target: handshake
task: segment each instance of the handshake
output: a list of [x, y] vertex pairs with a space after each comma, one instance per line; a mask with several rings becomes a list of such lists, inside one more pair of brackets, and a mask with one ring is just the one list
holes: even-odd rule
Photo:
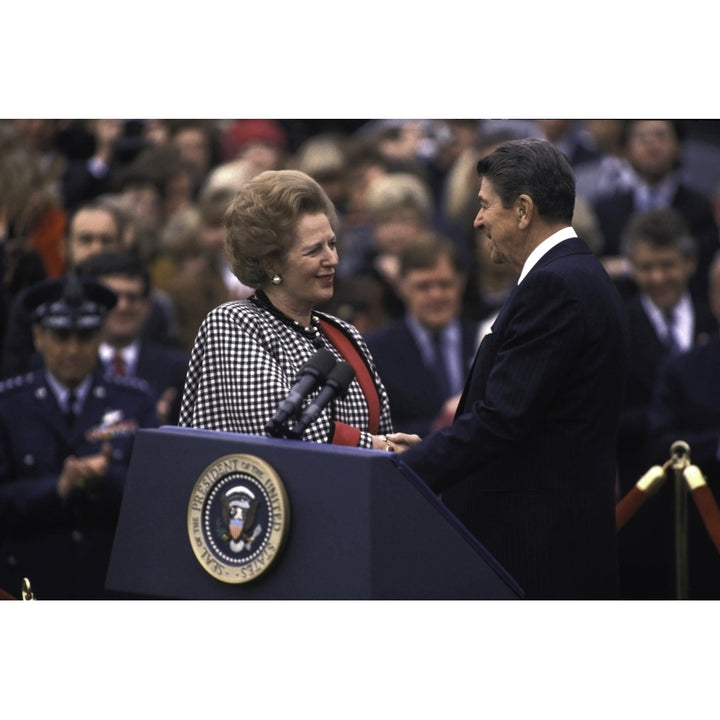
[[[422, 440], [417, 434], [409, 434], [398, 432], [386, 435], [373, 436], [373, 449], [378, 449], [385, 450], [389, 452], [402, 452]], [[376, 444], [376, 438], [382, 444], [380, 445]]]

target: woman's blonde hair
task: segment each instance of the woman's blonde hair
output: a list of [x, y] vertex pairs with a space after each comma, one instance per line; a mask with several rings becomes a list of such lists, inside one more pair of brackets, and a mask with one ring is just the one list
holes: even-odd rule
[[295, 170], [273, 170], [260, 173], [241, 187], [225, 214], [225, 244], [229, 260], [234, 273], [243, 284], [255, 288], [263, 286], [269, 279], [265, 268], [270, 264], [282, 265], [287, 252], [293, 244], [298, 222], [303, 215], [321, 213], [326, 215], [334, 232], [337, 232], [338, 220], [334, 206], [319, 183], [305, 173]]

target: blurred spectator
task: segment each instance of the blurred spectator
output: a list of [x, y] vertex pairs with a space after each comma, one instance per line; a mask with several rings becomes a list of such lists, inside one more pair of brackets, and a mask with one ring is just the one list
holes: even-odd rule
[[[210, 310], [227, 301], [247, 297], [254, 291], [241, 284], [230, 270], [225, 244], [224, 214], [237, 191], [229, 187], [209, 187], [203, 190], [198, 201], [200, 245], [200, 255], [193, 258], [193, 262], [184, 266], [169, 284], [167, 290], [172, 300], [176, 313], [180, 346], [190, 352], [200, 325]], [[189, 234], [186, 239], [192, 239]]]
[[435, 177], [434, 183], [437, 188], [436, 202], [440, 205], [445, 194], [445, 187], [448, 174], [457, 161], [468, 151], [472, 151], [477, 145], [481, 136], [481, 127], [479, 121], [474, 119], [449, 119], [435, 122], [433, 132], [435, 146], [432, 161], [433, 173]]
[[494, 265], [490, 259], [484, 232], [480, 233], [473, 227], [478, 208], [478, 196], [480, 185], [476, 167], [480, 158], [491, 152], [500, 145], [516, 137], [509, 129], [501, 128], [493, 131], [483, 131], [477, 136], [474, 144], [459, 155], [447, 174], [445, 186], [445, 193], [440, 206], [441, 226], [447, 229], [448, 235], [457, 242], [465, 254], [468, 266], [468, 278], [463, 304], [468, 315], [477, 320], [488, 319], [502, 303], [508, 284], [516, 283], [517, 275], [507, 264]]
[[367, 191], [375, 179], [388, 174], [389, 170], [388, 163], [372, 138], [354, 135], [345, 141], [345, 160], [346, 170], [345, 195], [346, 201], [345, 214], [347, 226], [354, 227], [365, 224], [367, 208]]
[[144, 219], [159, 231], [167, 220], [180, 209], [193, 203], [195, 198], [194, 176], [195, 170], [181, 155], [177, 148], [167, 145], [158, 145], [145, 148], [117, 177], [114, 184], [114, 190], [126, 200], [134, 215]]
[[292, 167], [309, 175], [321, 185], [342, 217], [345, 212], [346, 203], [345, 190], [346, 154], [344, 138], [338, 135], [324, 134], [311, 137], [302, 144], [292, 159]]
[[[623, 240], [623, 251], [629, 262], [640, 293], [626, 301], [631, 343], [629, 372], [618, 436], [617, 455], [620, 496], [624, 496], [650, 467], [645, 449], [649, 436], [649, 412], [660, 366], [671, 355], [684, 352], [707, 341], [717, 330], [717, 324], [707, 304], [691, 296], [688, 289], [689, 280], [696, 268], [696, 247], [685, 222], [677, 212], [669, 208], [640, 213], [632, 217]], [[652, 572], [642, 573], [654, 527], [653, 511], [644, 508], [624, 530], [620, 538], [621, 591], [631, 596], [638, 592], [659, 592]]]
[[[120, 246], [121, 220], [113, 210], [98, 201], [94, 200], [77, 209], [69, 219], [63, 245], [66, 265], [71, 272], [89, 256], [106, 249]], [[4, 340], [2, 376], [7, 377], [25, 372], [33, 367], [31, 360], [35, 354], [29, 310], [25, 307], [26, 288], [16, 295], [10, 307]]]
[[169, 144], [171, 131], [170, 130], [171, 121], [167, 119], [146, 119], [142, 124], [141, 130], [142, 136], [148, 145], [158, 146]]
[[597, 217], [591, 203], [586, 200], [582, 197], [576, 197], [575, 206], [573, 216], [572, 225], [576, 231], [579, 237], [583, 239], [591, 250], [597, 255], [601, 254], [604, 244], [604, 240]]
[[275, 120], [253, 119], [240, 119], [232, 122], [225, 130], [222, 137], [222, 154], [224, 161], [243, 160], [248, 163], [254, 175], [267, 170], [274, 170], [284, 167], [288, 145], [288, 140], [286, 132], [282, 125]]
[[18, 263], [22, 257], [23, 265], [31, 259], [34, 266], [40, 258], [42, 276], [55, 277], [63, 273], [65, 262], [62, 250], [62, 240], [68, 215], [62, 205], [57, 174], [62, 166], [58, 167], [58, 155], [52, 152], [50, 157], [40, 149], [43, 144], [30, 144], [17, 130], [18, 120], [11, 123], [0, 123], [0, 235], [7, 238], [6, 270], [16, 279], [3, 275], [4, 282], [12, 287], [11, 294], [16, 293], [23, 280], [27, 268], [19, 267]]
[[218, 165], [211, 170], [202, 186], [201, 193], [206, 194], [217, 189], [224, 189], [236, 193], [242, 185], [257, 174], [255, 167], [245, 160], [239, 159], [222, 163]]
[[158, 252], [156, 260], [153, 266], [152, 277], [153, 286], [167, 293], [170, 286], [178, 275], [188, 273], [192, 275], [199, 271], [204, 263], [200, 230], [200, 213], [196, 206], [192, 205], [177, 212], [165, 223], [158, 240]]
[[[701, 469], [716, 499], [720, 488], [720, 405], [716, 399], [720, 394], [720, 333], [714, 332], [705, 344], [695, 346], [684, 353], [670, 358], [661, 365], [650, 410], [650, 430], [648, 436], [648, 464], [663, 464], [669, 458], [671, 445], [678, 440], [686, 441], [690, 448], [690, 461]], [[644, 552], [630, 575], [634, 597], [675, 598], [674, 491], [667, 484], [643, 506], [641, 520], [646, 528]], [[688, 510], [688, 570], [690, 599], [720, 599], [720, 557], [691, 501]], [[711, 263], [709, 284], [711, 307], [716, 320], [720, 323], [720, 255]], [[652, 585], [645, 584], [638, 587], [637, 574], [643, 579], [651, 575]]]
[[429, 188], [419, 176], [409, 173], [389, 173], [374, 180], [368, 188], [366, 210], [371, 232], [371, 243], [355, 272], [373, 279], [383, 289], [383, 308], [387, 318], [402, 317], [405, 313], [405, 305], [398, 292], [398, 285], [400, 265], [400, 254], [411, 239], [415, 238], [421, 233], [432, 229], [433, 202]]
[[212, 121], [197, 119], [193, 120], [175, 120], [170, 122], [169, 126], [170, 132], [169, 143], [172, 148], [176, 149], [185, 166], [189, 171], [190, 181], [189, 196], [195, 197], [211, 169], [217, 165], [221, 160], [217, 127]]
[[336, 286], [332, 301], [319, 307], [354, 325], [363, 336], [384, 324], [388, 319], [385, 307], [385, 295], [384, 288], [375, 278], [365, 274], [360, 274], [345, 278], [340, 281], [336, 280]]
[[[78, 207], [70, 217], [64, 242], [64, 247], [68, 270], [66, 274], [81, 273], [83, 265], [93, 256], [104, 251], [122, 249], [127, 219], [114, 203], [98, 197]], [[38, 366], [39, 358], [34, 349], [29, 313], [24, 302], [25, 290], [17, 295], [10, 308], [4, 344], [2, 376], [7, 377], [25, 372]], [[168, 307], [162, 300], [153, 297], [152, 310], [144, 331], [148, 337], [174, 343], [172, 319], [168, 314]]]
[[42, 202], [38, 203], [38, 194], [42, 192], [43, 179], [34, 157], [20, 141], [16, 132], [9, 124], [0, 124], [0, 279], [0, 341], [4, 340], [10, 308], [15, 297], [26, 287], [46, 277], [47, 273], [40, 253], [32, 245], [31, 235], [35, 222], [36, 208], [45, 206]]
[[37, 158], [39, 163], [39, 169], [47, 184], [54, 192], [57, 198], [62, 202], [62, 178], [68, 162], [68, 154], [64, 152], [58, 139], [59, 133], [70, 121], [63, 121], [51, 119], [37, 119], [24, 118], [11, 120], [7, 123], [14, 131], [21, 144], [29, 153]]
[[597, 159], [584, 163], [575, 169], [577, 196], [593, 203], [598, 197], [630, 188], [634, 177], [630, 164], [625, 156], [627, 121], [623, 120], [602, 119], [585, 121], [585, 125], [590, 136], [600, 155]]
[[592, 139], [581, 121], [573, 119], [542, 119], [534, 121], [536, 129], [533, 135], [552, 143], [565, 155], [575, 171], [587, 163], [595, 161], [600, 157], [600, 153], [593, 143]]
[[101, 326], [106, 313], [116, 300], [112, 292], [95, 281], [80, 281], [72, 275], [65, 279], [51, 279], [34, 286], [26, 298], [33, 323], [33, 338], [43, 359], [42, 369], [0, 382], [0, 586], [19, 590], [23, 577], [29, 578], [37, 599], [100, 599], [108, 597], [104, 585], [135, 429], [157, 426], [154, 401], [145, 383], [134, 379], [106, 377], [98, 359]]
[[67, 161], [62, 180], [63, 204], [68, 211], [72, 211], [81, 204], [102, 195], [111, 189], [114, 176], [121, 166], [116, 156], [116, 149], [124, 133], [124, 121], [117, 119], [99, 119], [87, 121], [88, 130], [93, 140], [93, 151], [91, 157]]
[[393, 426], [407, 432], [426, 436], [431, 430], [450, 424], [471, 362], [477, 348], [477, 323], [461, 317], [462, 299], [466, 278], [466, 267], [454, 242], [434, 233], [424, 233], [410, 240], [400, 253], [398, 289], [407, 310], [404, 317], [393, 320], [366, 334], [366, 340], [389, 395]]
[[473, 222], [477, 212], [479, 184], [476, 168], [478, 160], [500, 145], [517, 137], [508, 130], [501, 129], [493, 132], [484, 131], [477, 134], [473, 143], [462, 150], [448, 168], [443, 194], [440, 203], [440, 212], [442, 219], [442, 227], [446, 228], [452, 238], [456, 238], [466, 247], [472, 248], [474, 243], [474, 232]]
[[707, 300], [707, 274], [710, 261], [718, 249], [718, 228], [713, 217], [708, 198], [684, 184], [680, 178], [680, 173], [684, 135], [681, 123], [670, 120], [629, 120], [627, 127], [625, 153], [634, 174], [633, 187], [598, 197], [593, 204], [605, 245], [601, 254], [611, 275], [619, 277], [627, 273], [627, 265], [619, 259], [620, 243], [624, 226], [634, 213], [654, 208], [674, 208], [684, 218], [697, 245], [697, 271], [690, 281], [690, 290], [698, 299]]
[[[710, 196], [711, 211], [716, 224], [720, 229], [720, 178], [716, 183]], [[719, 170], [719, 176], [720, 174], [720, 168]]]
[[695, 243], [682, 217], [672, 209], [660, 209], [634, 215], [628, 225], [623, 242], [623, 251], [640, 292], [626, 302], [631, 338], [631, 361], [624, 407], [621, 417], [618, 450], [620, 477], [623, 493], [627, 492], [647, 469], [642, 449], [647, 439], [648, 408], [653, 393], [657, 371], [662, 360], [671, 353], [686, 351], [695, 345], [705, 342], [716, 329], [716, 322], [707, 303], [693, 298], [688, 291], [689, 281], [696, 269], [697, 258]]
[[342, 230], [338, 237], [338, 250], [340, 263], [336, 271], [336, 279], [355, 278], [372, 244], [372, 228], [368, 215], [368, 191], [373, 181], [389, 173], [386, 161], [371, 138], [353, 136], [345, 141], [344, 205], [341, 210]]
[[144, 379], [153, 390], [157, 401], [157, 412], [160, 424], [177, 424], [178, 416], [189, 355], [183, 351], [144, 337], [142, 333], [148, 321], [152, 305], [150, 301], [151, 281], [147, 267], [140, 258], [127, 251], [101, 253], [90, 259], [83, 267], [84, 274], [94, 278], [112, 290], [118, 299], [116, 305], [109, 311], [102, 330], [102, 341], [99, 348], [100, 357], [108, 372]]
[[402, 119], [383, 119], [379, 120], [371, 120], [358, 130], [356, 134], [367, 137], [378, 149], [391, 171], [418, 174], [428, 183], [429, 179], [425, 174], [428, 161], [434, 154], [436, 145], [432, 135], [434, 122], [430, 120]]
[[143, 328], [143, 337], [162, 344], [175, 347], [179, 346], [178, 329], [174, 305], [168, 293], [162, 288], [156, 287], [153, 281], [160, 254], [160, 244], [158, 227], [148, 218], [137, 213], [131, 198], [125, 195], [103, 195], [98, 199], [104, 204], [112, 208], [121, 221], [121, 247], [139, 259], [147, 268], [151, 278], [150, 301], [150, 311]]

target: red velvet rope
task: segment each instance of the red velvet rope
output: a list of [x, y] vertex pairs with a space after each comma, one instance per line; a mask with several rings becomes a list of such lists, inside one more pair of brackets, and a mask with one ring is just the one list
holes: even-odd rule
[[700, 470], [695, 466], [689, 466], [683, 473], [696, 506], [700, 514], [706, 530], [718, 552], [720, 552], [720, 510], [712, 492]]
[[648, 497], [648, 494], [639, 490], [636, 485], [628, 492], [616, 506], [616, 530], [619, 531], [635, 514], [646, 501]]
[[651, 495], [655, 493], [665, 479], [665, 467], [654, 466], [645, 473], [631, 489], [616, 505], [615, 516], [616, 514], [616, 530], [619, 531], [635, 514], [643, 505]]
[[[707, 532], [717, 551], [720, 552], [720, 509], [711, 490], [708, 486], [702, 473], [697, 466], [689, 465], [683, 470], [683, 474]], [[655, 466], [646, 473], [616, 505], [616, 530], [620, 531], [664, 481], [665, 467]]]
[[692, 492], [692, 496], [700, 514], [706, 529], [717, 551], [720, 552], [720, 510], [709, 487], [705, 485]]

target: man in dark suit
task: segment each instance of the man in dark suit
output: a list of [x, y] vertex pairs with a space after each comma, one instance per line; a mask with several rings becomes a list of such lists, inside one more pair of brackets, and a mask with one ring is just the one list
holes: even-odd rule
[[508, 142], [478, 162], [480, 209], [473, 224], [487, 233], [494, 262], [507, 262], [520, 271], [519, 281], [504, 304], [489, 334], [483, 338], [452, 424], [423, 439], [402, 432], [388, 436], [392, 447], [402, 452], [399, 458], [416, 471], [520, 584], [527, 598], [610, 598], [618, 596], [618, 577], [615, 520], [615, 443], [628, 361], [628, 332], [620, 296], [597, 258], [571, 228], [575, 197], [574, 175], [568, 161], [552, 144], [535, 138]]
[[622, 244], [623, 255], [628, 261], [638, 293], [626, 301], [631, 340], [629, 374], [618, 439], [618, 463], [621, 489], [624, 495], [647, 469], [647, 459], [642, 450], [647, 438], [648, 412], [660, 363], [670, 354], [685, 351], [708, 340], [718, 326], [707, 303], [691, 297], [689, 283], [698, 266], [696, 244], [682, 216], [671, 208], [648, 211], [634, 215], [626, 228]]
[[[632, 185], [598, 197], [592, 203], [606, 247], [600, 252], [608, 263], [619, 257], [624, 228], [634, 214], [652, 209], [673, 208], [684, 218], [697, 244], [697, 262], [699, 271], [690, 279], [690, 290], [695, 297], [707, 300], [707, 271], [713, 256], [720, 247], [718, 243], [718, 230], [708, 198], [682, 182], [680, 174], [684, 136], [683, 124], [669, 120], [636, 120], [627, 121], [625, 139], [625, 155], [631, 166], [633, 176]], [[631, 295], [634, 288], [619, 277], [618, 281], [626, 294]]]
[[[670, 356], [703, 344], [716, 332], [717, 324], [707, 303], [690, 295], [689, 283], [698, 266], [696, 244], [682, 216], [671, 208], [652, 210], [634, 215], [626, 227], [621, 246], [639, 293], [625, 301], [631, 338], [629, 372], [618, 437], [618, 474], [620, 495], [625, 496], [640, 478], [659, 459], [648, 457], [645, 447], [649, 440], [649, 412], [660, 366]], [[672, 499], [664, 493], [655, 497], [619, 533], [619, 549], [621, 597], [628, 599], [670, 599], [675, 595], [673, 574], [666, 569], [672, 567], [673, 550], [672, 533], [664, 532], [673, 525]], [[664, 449], [664, 458], [658, 461], [662, 465], [670, 456], [671, 440]]]
[[449, 424], [454, 415], [466, 375], [477, 347], [478, 323], [461, 317], [462, 301], [466, 280], [466, 270], [457, 247], [451, 240], [429, 232], [416, 237], [401, 251], [398, 288], [406, 309], [405, 317], [388, 322], [366, 335], [367, 343], [389, 396], [393, 426], [423, 436], [435, 428]]
[[[700, 468], [717, 500], [720, 496], [720, 335], [716, 329], [705, 343], [697, 344], [685, 352], [667, 357], [660, 365], [648, 413], [647, 456], [648, 465], [664, 463], [670, 455], [669, 449], [676, 440], [688, 442], [691, 462]], [[620, 534], [621, 543], [625, 532], [637, 523], [645, 527], [643, 565], [635, 570], [646, 582], [634, 597], [668, 599], [675, 598], [675, 501], [672, 483], [667, 482], [649, 500]], [[701, 520], [699, 513], [690, 499], [688, 510], [688, 598], [693, 599], [720, 599], [720, 556]], [[713, 314], [720, 322], [720, 255], [712, 262], [710, 270], [709, 295]]]
[[100, 357], [109, 372], [125, 376], [142, 378], [148, 383], [156, 395], [158, 416], [161, 424], [177, 424], [189, 357], [186, 351], [144, 337], [144, 331], [151, 308], [151, 281], [149, 272], [144, 262], [132, 253], [120, 250], [98, 254], [86, 262], [83, 269], [86, 274], [97, 279], [114, 292], [118, 299], [117, 304], [109, 312], [103, 327], [102, 341], [99, 348]]

